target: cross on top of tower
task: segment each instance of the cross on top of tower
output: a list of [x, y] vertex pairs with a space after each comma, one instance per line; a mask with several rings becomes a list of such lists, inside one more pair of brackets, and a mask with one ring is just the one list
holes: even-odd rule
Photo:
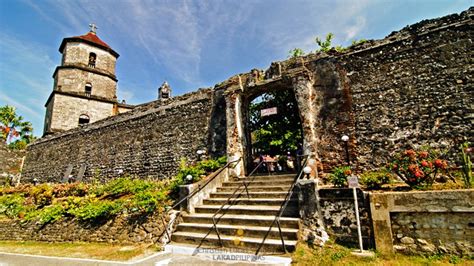
[[97, 29], [98, 29], [98, 28], [95, 23], [91, 23], [90, 25], [89, 23], [90, 31], [91, 32], [95, 34]]

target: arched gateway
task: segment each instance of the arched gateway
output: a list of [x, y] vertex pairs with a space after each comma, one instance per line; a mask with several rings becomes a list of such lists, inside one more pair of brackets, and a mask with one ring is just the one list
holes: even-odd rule
[[[321, 128], [330, 125], [326, 119], [338, 112], [339, 116], [349, 115], [350, 108], [340, 108], [350, 103], [349, 93], [345, 92], [348, 86], [344, 86], [336, 66], [330, 62], [317, 65], [310, 71], [304, 62], [291, 62], [299, 66], [297, 72], [285, 72], [279, 62], [274, 64], [265, 73], [258, 70], [252, 70], [249, 74], [239, 75], [229, 79], [234, 82], [225, 84], [224, 95], [226, 104], [227, 148], [227, 155], [231, 158], [243, 158], [243, 163], [238, 166], [235, 174], [242, 175], [248, 170], [247, 164], [251, 163], [250, 138], [248, 130], [249, 103], [258, 95], [272, 91], [291, 89], [296, 97], [302, 129], [303, 141], [303, 153], [309, 157], [308, 165], [313, 169], [312, 176], [316, 176], [322, 167], [320, 153], [325, 148], [320, 146], [322, 141], [326, 145], [327, 132], [322, 132]], [[324, 114], [328, 112], [333, 112], [333, 114]], [[342, 128], [351, 126], [347, 124]], [[332, 121], [336, 127], [336, 121]], [[347, 121], [353, 120], [348, 117]]]

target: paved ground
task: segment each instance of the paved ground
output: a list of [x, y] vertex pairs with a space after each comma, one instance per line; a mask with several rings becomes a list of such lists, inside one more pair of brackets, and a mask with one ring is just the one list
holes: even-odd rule
[[[197, 252], [193, 248], [178, 246], [167, 246], [165, 252], [160, 252], [143, 259], [131, 262], [104, 261], [100, 260], [56, 257], [5, 253], [0, 252], [0, 266], [91, 266], [110, 266], [114, 265], [121, 266], [143, 266], [154, 265], [158, 266], [163, 265], [209, 265], [214, 266], [233, 265], [237, 266], [262, 265], [289, 265], [292, 259], [270, 256], [262, 256], [256, 257], [246, 254], [239, 253], [205, 252], [206, 254]], [[251, 260], [256, 258], [257, 260], [253, 262]]]

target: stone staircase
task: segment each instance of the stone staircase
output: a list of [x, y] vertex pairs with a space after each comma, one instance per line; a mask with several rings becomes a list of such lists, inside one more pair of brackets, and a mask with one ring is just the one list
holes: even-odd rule
[[[279, 211], [288, 190], [293, 182], [294, 174], [290, 175], [265, 175], [248, 178], [237, 178], [228, 182], [224, 182], [222, 186], [217, 188], [216, 192], [212, 193], [209, 198], [204, 200], [202, 205], [195, 207], [195, 213], [182, 215], [183, 221], [179, 223], [172, 237], [173, 243], [191, 245], [202, 248], [215, 248], [221, 246], [213, 224], [213, 216], [229, 198], [244, 180], [253, 180], [248, 186], [249, 198], [243, 185], [232, 199], [232, 204], [227, 204], [215, 217], [218, 229], [224, 248], [246, 252], [255, 253]], [[287, 251], [294, 251], [297, 242], [300, 223], [298, 216], [298, 206], [296, 194], [290, 200], [280, 220], [281, 229]], [[260, 252], [267, 254], [275, 254], [284, 252], [278, 228], [275, 222]]]

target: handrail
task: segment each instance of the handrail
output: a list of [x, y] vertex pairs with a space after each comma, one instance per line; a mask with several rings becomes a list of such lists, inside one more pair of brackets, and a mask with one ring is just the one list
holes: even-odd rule
[[287, 251], [286, 247], [282, 233], [280, 221], [280, 219], [288, 204], [289, 200], [293, 194], [293, 190], [295, 186], [297, 181], [300, 179], [302, 174], [303, 174], [303, 170], [307, 164], [308, 159], [308, 155], [304, 155], [300, 157], [305, 157], [304, 163], [301, 166], [301, 168], [299, 172], [295, 177], [292, 184], [285, 197], [285, 199], [280, 206], [280, 208], [278, 214], [273, 221], [270, 226], [267, 232], [255, 253], [257, 256], [259, 252], [267, 238], [271, 230], [275, 223], [277, 223], [279, 231], [279, 233], [285, 253], [287, 253]]
[[[228, 162], [222, 167], [216, 171], [211, 174], [215, 175], [213, 176], [206, 181], [203, 185], [199, 185], [199, 187], [188, 195], [173, 205], [170, 209], [166, 211], [167, 213], [179, 206], [186, 200], [187, 200], [196, 194], [209, 184], [212, 181], [221, 173], [226, 169], [232, 164], [237, 162], [241, 160], [240, 156], [238, 159]], [[168, 231], [166, 227], [165, 229], [166, 234], [168, 238], [170, 240], [170, 236]], [[164, 226], [166, 223], [162, 214], [161, 217]]]
[[[242, 184], [237, 187], [234, 191], [221, 206], [214, 214], [212, 217], [213, 225], [213, 227], [217, 235], [219, 242], [222, 248], [223, 245], [217, 225], [216, 218], [217, 214], [223, 210], [224, 206], [230, 203], [228, 209], [235, 203], [231, 201], [231, 200], [233, 196], [237, 193], [237, 191], [241, 189], [242, 185], [244, 186], [247, 194], [247, 198], [251, 198], [250, 197], [248, 190], [248, 184], [254, 180], [256, 176], [255, 176], [249, 181], [247, 183], [245, 179], [242, 183]], [[262, 160], [261, 160], [257, 166], [253, 169], [247, 177], [246, 179], [254, 174], [257, 169], [266, 161]], [[242, 193], [241, 191], [238, 196], [234, 199], [236, 200]], [[222, 216], [218, 218], [220, 219]]]

